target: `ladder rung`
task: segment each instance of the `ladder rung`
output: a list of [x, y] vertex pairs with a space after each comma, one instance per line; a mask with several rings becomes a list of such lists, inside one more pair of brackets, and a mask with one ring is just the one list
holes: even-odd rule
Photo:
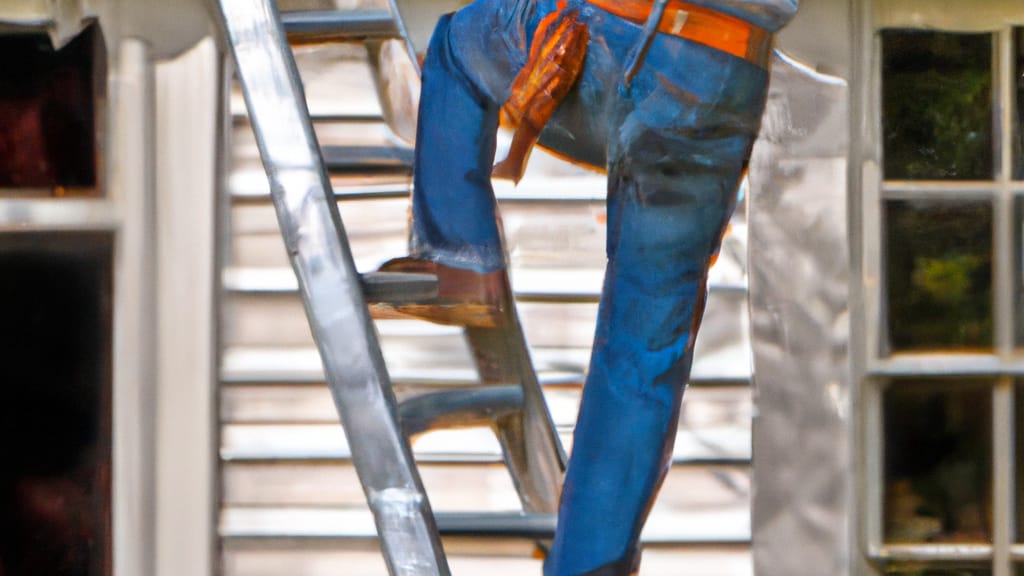
[[553, 539], [556, 523], [555, 514], [524, 513], [518, 512], [435, 512], [435, 518], [440, 534], [448, 536], [502, 537], [516, 537], [534, 539]]
[[[334, 186], [332, 191], [334, 196], [338, 201], [361, 200], [379, 200], [408, 198], [411, 191], [411, 183], [407, 182], [388, 182], [380, 184], [344, 185]], [[245, 184], [237, 185], [233, 183], [228, 187], [234, 202], [255, 202], [264, 203], [270, 201], [269, 189], [265, 182], [252, 186]]]
[[[750, 542], [750, 525], [739, 521], [749, 513], [740, 506], [736, 514], [723, 510], [710, 513], [697, 512], [683, 530], [678, 518], [666, 517], [660, 514], [651, 518], [642, 535], [642, 542], [650, 544], [659, 543], [701, 545], [746, 544]], [[457, 536], [522, 538], [544, 540], [553, 538], [556, 524], [555, 514], [511, 512], [435, 512], [435, 518], [440, 534], [447, 536]]]
[[409, 437], [434, 429], [476, 426], [492, 424], [499, 417], [522, 410], [523, 398], [522, 386], [516, 385], [505, 385], [503, 386], [487, 386], [437, 391], [411, 397], [400, 403], [399, 412], [403, 430]]
[[386, 302], [399, 304], [406, 302], [420, 302], [431, 299], [436, 298], [438, 282], [436, 276], [431, 274], [411, 273], [372, 272], [360, 274], [365, 297], [368, 302]]
[[330, 172], [400, 172], [407, 173], [412, 171], [413, 157], [413, 150], [408, 148], [389, 146], [322, 146], [322, 154], [325, 165]]
[[351, 11], [311, 11], [291, 12], [282, 14], [282, 20], [290, 43], [352, 42], [368, 39], [382, 39], [399, 38], [400, 34], [393, 18], [387, 10], [353, 10]]
[[398, 199], [409, 198], [411, 191], [411, 184], [407, 182], [403, 183], [385, 184], [380, 185], [350, 186], [343, 187], [339, 186], [334, 187], [333, 192], [336, 199], [340, 201], [345, 200], [375, 200]]
[[[382, 124], [387, 122], [381, 113], [355, 111], [350, 113], [314, 111], [312, 109], [309, 116], [315, 127], [318, 127], [323, 124], [337, 124], [341, 123], [352, 124]], [[243, 125], [250, 124], [250, 120], [247, 109], [242, 106], [238, 107], [232, 107], [231, 114], [232, 123], [237, 127]]]

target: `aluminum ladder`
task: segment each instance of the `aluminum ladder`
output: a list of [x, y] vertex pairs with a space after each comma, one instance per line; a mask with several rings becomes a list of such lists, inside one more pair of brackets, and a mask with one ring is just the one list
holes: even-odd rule
[[[429, 300], [436, 291], [436, 277], [410, 274], [359, 274], [356, 269], [306, 103], [285, 27], [274, 0], [217, 0], [217, 14], [225, 42], [230, 49], [271, 190], [272, 200], [328, 383], [351, 448], [353, 461], [375, 521], [388, 571], [394, 575], [449, 575], [438, 524], [423, 488], [409, 442], [411, 436], [441, 426], [489, 425], [495, 430], [523, 507], [523, 513], [452, 516], [443, 531], [462, 534], [511, 533], [545, 540], [552, 535], [565, 456], [543, 398], [514, 306], [505, 311], [499, 327], [466, 326], [466, 333], [481, 380], [472, 387], [413, 395], [399, 403], [391, 386], [370, 314], [370, 303], [399, 304]], [[333, 40], [401, 35], [401, 21], [376, 18], [345, 18], [343, 14], [307, 14], [288, 17], [292, 36]]]

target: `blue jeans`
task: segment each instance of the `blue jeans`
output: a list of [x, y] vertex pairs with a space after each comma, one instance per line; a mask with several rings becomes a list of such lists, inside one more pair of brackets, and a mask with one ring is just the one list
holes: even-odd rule
[[[640, 37], [641, 27], [579, 0], [571, 0], [592, 35], [580, 80], [549, 121], [541, 137], [542, 144], [580, 161], [607, 168], [607, 265], [592, 355], [562, 497], [555, 541], [545, 565], [545, 575], [627, 574], [637, 560], [637, 542], [650, 505], [669, 466], [682, 395], [688, 379], [694, 340], [705, 301], [707, 273], [735, 204], [737, 187], [745, 172], [766, 96], [768, 73], [761, 66], [668, 34], [657, 34], [637, 76], [625, 87], [623, 64]], [[504, 268], [505, 262], [490, 179], [500, 105], [507, 99], [513, 79], [525, 62], [538, 20], [555, 8], [555, 0], [479, 0], [438, 23], [424, 63], [416, 153], [413, 252], [446, 265], [486, 272]]]

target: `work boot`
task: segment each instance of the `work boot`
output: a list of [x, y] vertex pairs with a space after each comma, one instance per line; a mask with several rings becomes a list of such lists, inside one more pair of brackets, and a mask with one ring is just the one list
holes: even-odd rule
[[495, 327], [501, 325], [504, 315], [512, 306], [511, 292], [507, 273], [505, 269], [482, 273], [466, 269], [452, 267], [437, 262], [411, 257], [400, 257], [388, 261], [380, 267], [379, 272], [430, 274], [436, 276], [438, 283], [437, 297], [428, 301], [396, 304], [390, 303], [377, 303], [372, 305], [374, 316], [379, 318], [410, 317], [440, 324], [481, 327]]

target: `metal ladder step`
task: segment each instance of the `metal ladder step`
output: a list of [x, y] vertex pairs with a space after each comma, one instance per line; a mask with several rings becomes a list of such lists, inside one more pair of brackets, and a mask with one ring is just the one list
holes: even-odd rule
[[360, 277], [365, 300], [370, 303], [385, 302], [391, 303], [420, 302], [436, 298], [438, 282], [436, 276], [429, 274], [382, 272], [361, 273]]
[[469, 427], [485, 425], [492, 426], [500, 419], [513, 415], [523, 409], [523, 388], [517, 384], [509, 385], [486, 386], [430, 392], [411, 397], [399, 403], [399, 417], [404, 431], [409, 438], [431, 430], [444, 428]]
[[356, 42], [371, 39], [400, 39], [400, 31], [388, 10], [352, 10], [350, 11], [307, 11], [282, 13], [282, 22], [289, 41], [294, 44], [336, 42]]
[[443, 536], [459, 536], [464, 535], [505, 538], [514, 537], [537, 540], [548, 540], [553, 538], [556, 524], [556, 514], [522, 513], [462, 513], [440, 512], [437, 516], [438, 528]]
[[322, 157], [328, 171], [332, 173], [392, 173], [411, 174], [413, 163], [413, 151], [409, 148], [393, 146], [322, 146], [321, 151]]
[[[282, 25], [286, 33], [289, 44], [297, 49], [305, 45], [346, 44], [361, 43], [366, 49], [373, 75], [374, 82], [385, 121], [395, 134], [410, 142], [415, 139], [415, 97], [411, 96], [412, 86], [418, 84], [416, 73], [417, 66], [412, 55], [412, 46], [405, 37], [405, 28], [395, 15], [397, 11], [393, 5], [391, 10], [362, 9], [325, 11], [299, 11], [282, 14]], [[397, 56], [393, 48], [397, 44], [404, 44], [404, 56]], [[395, 73], [399, 69], [403, 70], [396, 75], [407, 78], [405, 83], [398, 80]], [[326, 150], [324, 150], [325, 159], [331, 164]], [[405, 86], [404, 90], [396, 87]]]
[[495, 309], [487, 304], [470, 303], [446, 303], [437, 300], [437, 278], [429, 274], [375, 272], [361, 275], [364, 291], [364, 296], [374, 319], [411, 319], [433, 318], [437, 323], [463, 327], [496, 327]]

